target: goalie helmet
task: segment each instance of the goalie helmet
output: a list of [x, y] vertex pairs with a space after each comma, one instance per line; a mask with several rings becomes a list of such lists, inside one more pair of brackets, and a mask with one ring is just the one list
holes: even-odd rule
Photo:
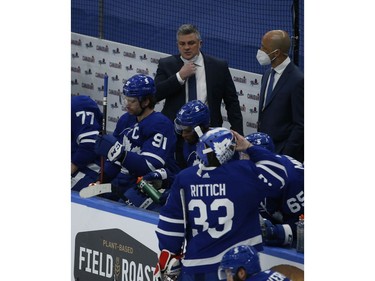
[[174, 121], [175, 127], [175, 131], [179, 134], [181, 134], [183, 130], [189, 127], [193, 128], [197, 126], [201, 126], [208, 127], [210, 122], [210, 115], [208, 107], [204, 103], [199, 100], [193, 100], [183, 105], [177, 114]]
[[207, 156], [208, 153], [213, 152], [220, 164], [223, 164], [230, 160], [233, 156], [235, 151], [235, 143], [234, 136], [230, 130], [222, 127], [220, 127], [211, 129], [204, 134], [200, 136], [199, 141], [197, 145], [197, 153], [199, 157], [202, 161], [205, 166], [210, 166], [209, 160]]
[[253, 133], [248, 135], [245, 137], [248, 141], [254, 145], [259, 145], [267, 149], [272, 152], [275, 152], [275, 149], [274, 144], [271, 137], [268, 134], [260, 132], [256, 132], [258, 133]]
[[139, 98], [150, 95], [155, 95], [156, 91], [154, 80], [150, 77], [145, 75], [139, 74], [137, 74], [128, 79], [126, 83], [124, 84], [123, 89], [123, 94], [128, 97], [135, 97], [139, 99]]
[[218, 275], [220, 280], [226, 279], [225, 269], [231, 269], [233, 275], [235, 275], [239, 268], [243, 267], [246, 271], [247, 276], [250, 276], [261, 271], [260, 262], [259, 258], [258, 253], [255, 248], [249, 245], [241, 245], [233, 248], [227, 251], [222, 258], [218, 271]]

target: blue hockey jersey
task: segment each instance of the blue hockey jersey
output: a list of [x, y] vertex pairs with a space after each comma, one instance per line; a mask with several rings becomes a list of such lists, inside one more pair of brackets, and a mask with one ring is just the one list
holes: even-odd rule
[[[280, 158], [262, 147], [253, 146], [247, 150], [252, 160], [233, 160], [217, 168], [198, 165], [184, 169], [175, 177], [169, 196], [165, 205], [160, 211], [158, 227], [156, 233], [159, 240], [159, 250], [166, 249], [175, 254], [180, 253], [186, 236], [186, 251], [182, 263], [185, 271], [189, 273], [199, 273], [216, 272], [224, 253], [234, 246], [242, 244], [252, 245], [259, 251], [263, 250], [258, 208], [260, 202], [266, 195], [275, 194], [284, 186], [287, 176], [285, 169], [281, 164]], [[186, 233], [185, 230], [184, 209], [186, 210]], [[180, 189], [184, 194], [181, 200]]]
[[185, 141], [183, 145], [183, 151], [184, 159], [185, 159], [187, 163], [187, 167], [193, 166], [199, 164], [200, 162], [200, 160], [196, 152], [197, 144], [189, 144], [189, 143]]
[[115, 179], [112, 183], [116, 186], [121, 186], [128, 189], [129, 184], [134, 184], [137, 177], [142, 176], [159, 168], [167, 167], [171, 173], [177, 173], [179, 169], [175, 161], [174, 156], [176, 141], [176, 137], [173, 124], [169, 119], [159, 112], [154, 112], [139, 122], [136, 116], [126, 113], [122, 115], [117, 123], [113, 136], [122, 144], [127, 152], [125, 160], [121, 163], [117, 163], [106, 162], [105, 172], [110, 179]]
[[[95, 140], [101, 129], [103, 116], [96, 102], [88, 96], [82, 95], [71, 97], [71, 162], [77, 166], [79, 170], [77, 172], [81, 172], [82, 175], [91, 175], [90, 183], [94, 181], [100, 170], [100, 157], [94, 152]], [[76, 191], [82, 187], [87, 186], [85, 182], [80, 188], [76, 187]]]
[[304, 168], [303, 164], [291, 157], [286, 155], [280, 155], [281, 160], [288, 173], [288, 182], [284, 188], [277, 194], [273, 196], [268, 196], [260, 203], [260, 213], [262, 217], [270, 220], [274, 224], [288, 224], [292, 227], [294, 241], [296, 237], [296, 223], [298, 220], [300, 215], [304, 213]]

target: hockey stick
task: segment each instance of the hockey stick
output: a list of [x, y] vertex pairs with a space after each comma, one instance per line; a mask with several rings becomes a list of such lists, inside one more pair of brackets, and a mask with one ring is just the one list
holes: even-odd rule
[[185, 194], [184, 189], [181, 188], [180, 191], [180, 196], [182, 207], [183, 215], [184, 225], [184, 229], [185, 233], [184, 236], [184, 240], [181, 248], [182, 252], [182, 256], [184, 256], [186, 244], [186, 240], [187, 222], [187, 216], [185, 204]]
[[[104, 80], [104, 85], [103, 104], [103, 115], [102, 130], [101, 134], [104, 135], [106, 134], [107, 118], [107, 102], [108, 84], [108, 77], [107, 73], [105, 73]], [[104, 179], [104, 166], [105, 160], [104, 156], [101, 156], [101, 165], [100, 182], [103, 183]]]
[[89, 198], [100, 194], [112, 192], [110, 183], [107, 183], [103, 184], [96, 184], [90, 185], [80, 190], [79, 194], [81, 198]]
[[[79, 193], [80, 197], [85, 198], [87, 198], [95, 196], [104, 193], [110, 193], [111, 191], [111, 185], [112, 184], [108, 183], [103, 184], [104, 178], [104, 169], [105, 157], [101, 155], [101, 163], [100, 180], [100, 184], [93, 184], [86, 187], [82, 189]], [[107, 73], [105, 73], [104, 80], [104, 84], [103, 105], [103, 112], [102, 129], [101, 134], [104, 135], [106, 134], [107, 116], [107, 104], [108, 82], [108, 77]]]

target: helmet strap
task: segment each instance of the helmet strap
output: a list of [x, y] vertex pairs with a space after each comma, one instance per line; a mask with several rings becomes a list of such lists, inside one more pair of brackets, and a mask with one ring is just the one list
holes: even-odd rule
[[141, 108], [141, 112], [138, 114], [136, 114], [137, 117], [143, 115], [144, 112], [147, 107], [148, 106], [143, 107], [142, 104], [143, 100], [144, 101], [142, 97], [139, 97], [138, 100], [139, 104]]
[[196, 126], [194, 129], [198, 136], [199, 137], [200, 137], [204, 134], [203, 133], [200, 126]]

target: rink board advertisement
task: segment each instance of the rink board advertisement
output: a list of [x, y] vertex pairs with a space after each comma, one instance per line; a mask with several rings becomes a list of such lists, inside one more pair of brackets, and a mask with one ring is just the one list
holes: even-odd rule
[[90, 280], [94, 281], [109, 280], [152, 280], [152, 277], [157, 257], [155, 253], [119, 229], [102, 230], [78, 233], [75, 239], [74, 272], [74, 278], [77, 280]]
[[[71, 33], [71, 95], [87, 95], [94, 99], [102, 110], [104, 87], [104, 75], [108, 74], [107, 119], [107, 131], [113, 132], [116, 124], [121, 115], [125, 114], [125, 109], [121, 101], [122, 91], [124, 83], [131, 77], [136, 74], [143, 74], [155, 78], [157, 67], [160, 59], [170, 55], [129, 45], [101, 39], [75, 33]], [[243, 118], [243, 126], [245, 135], [256, 132], [259, 108], [258, 110], [261, 74], [253, 73], [230, 68], [231, 75], [235, 85]], [[230, 126], [223, 101], [221, 109], [223, 120], [223, 126], [229, 128]], [[164, 99], [155, 106], [155, 111], [161, 111], [164, 105]]]
[[[126, 207], [119, 203], [97, 198], [80, 198], [77, 192], [72, 192], [71, 201], [71, 245], [72, 281], [124, 281], [153, 280], [153, 272], [158, 259], [159, 250], [157, 237], [155, 233], [158, 221], [158, 213], [132, 207]], [[264, 251], [260, 254], [261, 268], [266, 269], [279, 264], [291, 264], [304, 270], [304, 254], [295, 253], [295, 249], [283, 249], [275, 247], [265, 247]]]
[[72, 247], [71, 251], [72, 255], [72, 280], [79, 281], [102, 281], [109, 280], [113, 281], [122, 280], [153, 280], [153, 272], [158, 259], [157, 248], [157, 240], [155, 232], [156, 225], [101, 210], [78, 204], [72, 203]]

